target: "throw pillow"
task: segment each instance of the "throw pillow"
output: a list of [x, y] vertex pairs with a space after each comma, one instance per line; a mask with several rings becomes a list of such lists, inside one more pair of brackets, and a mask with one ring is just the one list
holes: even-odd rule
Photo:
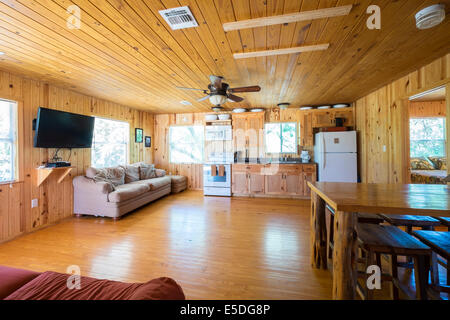
[[156, 172], [153, 164], [149, 165], [150, 164], [145, 164], [141, 163], [140, 166], [140, 180], [145, 180], [149, 179], [156, 178]]
[[430, 164], [427, 160], [419, 158], [412, 158], [411, 161], [411, 168], [414, 170], [434, 170], [434, 166]]
[[140, 179], [140, 166], [135, 164], [130, 165], [121, 166], [125, 171], [125, 180], [124, 180], [126, 184], [129, 183], [137, 181], [141, 180]]
[[158, 177], [164, 177], [166, 175], [166, 171], [162, 169], [155, 169], [156, 175]]

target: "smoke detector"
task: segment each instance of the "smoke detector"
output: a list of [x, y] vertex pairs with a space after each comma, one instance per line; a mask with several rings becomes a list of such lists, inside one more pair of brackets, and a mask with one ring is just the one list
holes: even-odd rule
[[423, 9], [415, 15], [417, 28], [421, 30], [429, 29], [438, 25], [445, 19], [445, 8], [444, 4], [436, 4]]
[[173, 8], [159, 11], [160, 14], [173, 30], [185, 29], [186, 28], [196, 27], [199, 26], [190, 10], [187, 6]]

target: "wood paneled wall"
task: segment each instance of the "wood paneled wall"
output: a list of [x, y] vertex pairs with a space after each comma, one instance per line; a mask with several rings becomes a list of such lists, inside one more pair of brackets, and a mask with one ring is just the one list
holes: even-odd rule
[[[37, 188], [34, 183], [33, 178], [34, 170], [53, 155], [54, 149], [41, 149], [33, 148], [33, 140], [32, 121], [37, 115], [37, 110], [39, 106], [88, 115], [125, 121], [130, 122], [130, 162], [145, 161], [151, 163], [153, 159], [152, 154], [152, 148], [145, 148], [143, 144], [134, 144], [134, 127], [144, 128], [144, 134], [153, 136], [153, 115], [145, 112], [139, 111], [107, 101], [80, 94], [66, 89], [62, 89], [42, 82], [23, 78], [7, 72], [0, 71], [0, 98], [18, 101], [20, 110], [19, 125], [19, 130], [22, 152], [19, 156], [19, 182], [0, 185], [0, 242], [47, 225], [69, 216], [73, 213], [73, 196], [72, 177], [84, 174], [86, 168], [90, 166], [91, 149], [73, 149], [71, 156], [68, 150], [59, 152], [65, 161], [69, 159], [75, 168], [70, 175], [59, 185], [52, 177]], [[39, 204], [38, 208], [31, 208], [31, 199], [38, 199]]]
[[410, 102], [409, 113], [410, 117], [414, 117], [418, 118], [425, 117], [446, 117], [446, 101], [444, 100], [442, 101], [434, 101], [414, 102]]
[[[407, 140], [409, 136], [407, 122], [409, 118], [408, 110], [409, 102], [409, 97], [443, 85], [447, 85], [447, 96], [450, 89], [450, 54], [447, 55], [387, 85], [360, 99], [356, 103], [356, 123], [359, 134], [359, 168], [362, 181], [369, 183], [406, 183], [408, 179], [408, 163], [409, 153]], [[450, 100], [447, 99], [447, 111], [449, 107]], [[449, 114], [447, 113], [447, 124], [449, 121]], [[449, 134], [447, 129], [448, 139]]]

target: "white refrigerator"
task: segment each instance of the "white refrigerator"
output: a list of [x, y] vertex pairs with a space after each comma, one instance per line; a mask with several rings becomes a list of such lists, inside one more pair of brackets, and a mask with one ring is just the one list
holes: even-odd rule
[[345, 132], [322, 132], [315, 135], [315, 143], [314, 154], [315, 160], [318, 164], [318, 181], [323, 182], [357, 182], [357, 136], [356, 131], [349, 131]]

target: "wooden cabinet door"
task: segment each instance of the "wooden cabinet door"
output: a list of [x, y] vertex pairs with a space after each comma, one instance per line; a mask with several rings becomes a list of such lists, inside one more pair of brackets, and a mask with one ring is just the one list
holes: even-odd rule
[[353, 111], [351, 110], [344, 110], [340, 111], [336, 111], [334, 115], [334, 119], [337, 118], [343, 118], [344, 120], [344, 126], [347, 127], [352, 127], [354, 126], [353, 115]]
[[236, 152], [240, 151], [242, 157], [245, 157], [245, 153], [247, 140], [246, 131], [247, 124], [246, 117], [241, 116], [233, 115], [233, 126], [232, 124], [233, 132], [233, 143], [234, 151]]
[[316, 180], [316, 173], [314, 172], [304, 172], [303, 175], [303, 195], [308, 197], [311, 196], [311, 191], [308, 185], [306, 184], [309, 182], [315, 182]]
[[265, 188], [264, 175], [257, 173], [249, 173], [249, 193], [252, 194], [264, 194], [265, 192]]
[[284, 194], [285, 190], [284, 181], [284, 173], [280, 172], [277, 173], [272, 175], [266, 175], [265, 178], [265, 193], [268, 194], [275, 195], [279, 195]]
[[264, 124], [264, 112], [259, 113], [249, 114], [247, 117], [246, 129], [247, 141], [247, 145], [249, 152], [249, 158], [257, 158], [262, 156], [263, 141], [262, 136]]
[[292, 195], [303, 195], [303, 178], [302, 173], [297, 174], [293, 173], [286, 173], [284, 177], [285, 187], [285, 194]]
[[316, 128], [333, 127], [335, 126], [334, 121], [334, 115], [333, 117], [334, 112], [328, 111], [330, 112], [319, 112], [313, 113], [312, 118], [313, 127]]
[[314, 144], [313, 128], [312, 119], [312, 113], [304, 113], [301, 118], [302, 119], [301, 124], [300, 136], [301, 138], [301, 145], [304, 146], [313, 146]]
[[232, 193], [239, 194], [249, 194], [249, 183], [248, 174], [247, 172], [237, 171], [233, 171], [232, 174]]

